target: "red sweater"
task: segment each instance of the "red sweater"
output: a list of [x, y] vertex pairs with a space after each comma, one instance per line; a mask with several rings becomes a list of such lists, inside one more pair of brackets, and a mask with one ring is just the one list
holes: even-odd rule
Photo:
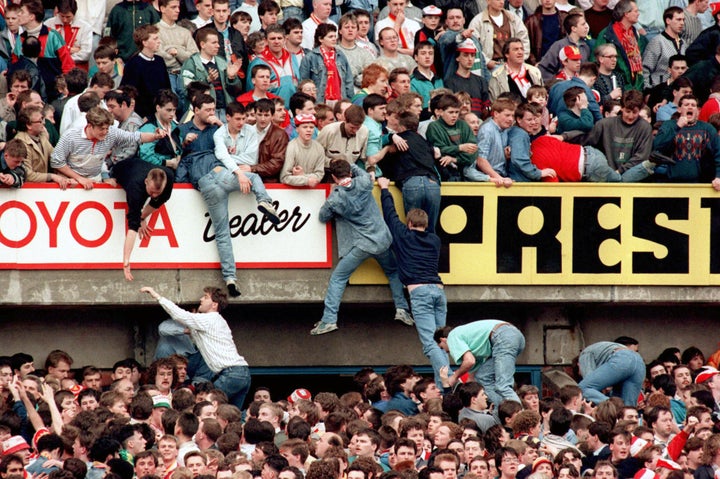
[[545, 177], [541, 181], [557, 182], [559, 181], [568, 182], [581, 182], [582, 176], [579, 170], [579, 163], [581, 152], [581, 146], [564, 142], [550, 136], [545, 135], [538, 138], [531, 143], [531, 161], [538, 169], [551, 168], [557, 172], [557, 178]]

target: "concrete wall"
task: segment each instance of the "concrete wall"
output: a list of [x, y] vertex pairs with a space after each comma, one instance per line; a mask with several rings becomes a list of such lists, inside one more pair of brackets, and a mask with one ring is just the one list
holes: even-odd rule
[[[459, 324], [485, 318], [497, 318], [513, 322], [525, 333], [527, 346], [518, 362], [530, 365], [567, 364], [585, 344], [601, 340], [611, 340], [620, 335], [629, 335], [641, 340], [641, 353], [648, 362], [667, 346], [687, 347], [695, 344], [709, 356], [718, 347], [715, 333], [716, 309], [713, 304], [703, 304], [591, 303], [508, 301], [501, 302], [471, 300], [450, 303], [448, 324]], [[238, 347], [253, 367], [384, 365], [402, 363], [427, 365], [414, 329], [392, 320], [394, 311], [384, 292], [371, 302], [373, 288], [354, 288], [349, 291], [353, 301], [344, 302], [340, 312], [339, 331], [325, 336], [311, 337], [309, 331], [322, 314], [322, 302], [269, 304], [235, 303], [225, 312]], [[106, 368], [119, 359], [133, 355], [144, 365], [151, 362], [156, 340], [156, 327], [167, 315], [156, 305], [150, 304], [142, 306], [116, 304], [112, 306], [0, 306], [0, 335], [3, 354], [25, 351], [34, 355], [38, 365], [42, 365], [48, 350], [59, 348], [70, 352], [75, 359], [75, 367], [91, 364]], [[354, 299], [364, 294], [364, 303]]]

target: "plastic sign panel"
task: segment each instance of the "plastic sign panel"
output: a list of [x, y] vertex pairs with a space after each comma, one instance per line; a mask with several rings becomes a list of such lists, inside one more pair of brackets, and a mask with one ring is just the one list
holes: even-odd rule
[[[120, 268], [126, 228], [127, 203], [123, 189], [100, 185], [90, 191], [74, 188], [63, 191], [52, 185], [25, 184], [21, 189], [0, 189], [0, 269], [93, 269]], [[254, 195], [231, 194], [229, 198], [229, 221], [235, 257], [239, 268], [330, 268], [332, 264], [332, 227], [318, 221], [318, 213], [329, 192], [329, 186], [312, 189], [293, 189], [282, 186], [266, 185], [282, 221], [274, 226], [258, 211]], [[154, 229], [152, 236], [137, 241], [131, 259], [133, 269], [219, 268], [219, 259], [214, 240], [214, 231], [204, 202], [199, 193], [187, 185], [176, 185], [169, 201], [147, 219], [148, 226]]]
[[[456, 184], [443, 184], [440, 219], [437, 231], [443, 243], [440, 265], [441, 279], [449, 285], [720, 285], [720, 194], [709, 185], [641, 184], [608, 183], [604, 184], [515, 184], [509, 188], [498, 188], [490, 184]], [[352, 284], [383, 284], [387, 281], [377, 263], [372, 260], [365, 263], [351, 278]], [[394, 190], [395, 201], [399, 211], [403, 208], [400, 193]]]

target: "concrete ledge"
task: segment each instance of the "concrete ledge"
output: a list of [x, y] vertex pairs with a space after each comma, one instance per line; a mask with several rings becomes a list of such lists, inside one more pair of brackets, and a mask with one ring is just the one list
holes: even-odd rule
[[[143, 285], [150, 285], [174, 301], [181, 303], [194, 303], [204, 286], [224, 284], [218, 270], [140, 270], [134, 272], [135, 282], [125, 282], [121, 271], [100, 270], [86, 271], [26, 271], [12, 270], [0, 275], [0, 304], [24, 306], [104, 305], [139, 305], [152, 303], [137, 291]], [[445, 291], [450, 302], [542, 303], [557, 304], [573, 303], [664, 304], [683, 304], [714, 303], [720, 301], [720, 288], [707, 286], [689, 287], [659, 286], [536, 286], [532, 285], [484, 286], [448, 286]], [[239, 285], [243, 296], [232, 302], [261, 304], [270, 303], [317, 303], [323, 300], [331, 270], [319, 269], [300, 270], [245, 270], [239, 272]], [[388, 288], [382, 285], [348, 286], [343, 301], [358, 303], [376, 303], [391, 302], [391, 297]]]

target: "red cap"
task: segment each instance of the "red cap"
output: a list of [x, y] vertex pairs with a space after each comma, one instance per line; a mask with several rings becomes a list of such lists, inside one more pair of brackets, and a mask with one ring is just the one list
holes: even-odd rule
[[287, 399], [292, 405], [299, 400], [306, 400], [310, 401], [312, 397], [309, 390], [302, 388], [294, 390], [291, 394]]
[[713, 17], [714, 17], [720, 13], [720, 3], [714, 3], [710, 5], [710, 8], [712, 12]]
[[720, 373], [717, 369], [708, 366], [708, 367], [703, 368], [701, 372], [696, 376], [695, 381], [696, 384], [701, 384], [709, 380], [714, 376]]
[[2, 442], [2, 455], [10, 455], [18, 452], [22, 450], [26, 450], [30, 449], [28, 444], [23, 437], [18, 435], [19, 436], [13, 436], [5, 441]]
[[559, 57], [560, 61], [571, 60], [581, 60], [582, 56], [579, 50], [576, 46], [570, 45], [563, 47], [559, 53]]

